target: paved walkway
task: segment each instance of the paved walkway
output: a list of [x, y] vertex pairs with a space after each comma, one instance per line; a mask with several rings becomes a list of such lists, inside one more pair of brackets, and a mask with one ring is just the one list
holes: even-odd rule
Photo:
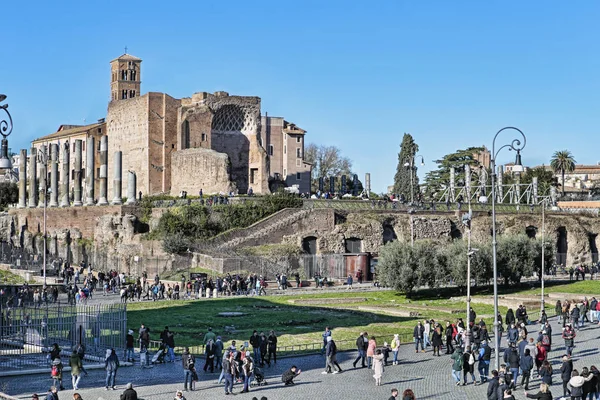
[[[448, 356], [432, 357], [431, 352], [415, 354], [411, 344], [401, 347], [401, 365], [386, 367], [382, 386], [375, 387], [371, 371], [352, 368], [354, 353], [340, 353], [338, 359], [344, 371], [335, 375], [322, 375], [324, 359], [317, 355], [283, 359], [271, 368], [263, 368], [269, 385], [254, 389], [248, 394], [239, 394], [243, 386], [235, 384], [234, 391], [242, 399], [265, 396], [269, 399], [316, 399], [320, 398], [341, 399], [389, 399], [391, 388], [401, 389], [412, 388], [419, 400], [428, 399], [450, 400], [463, 399], [485, 399], [486, 386], [455, 387], [451, 377], [451, 361]], [[154, 399], [169, 400], [173, 399], [175, 391], [182, 388], [182, 369], [179, 360], [174, 364], [164, 364], [145, 369], [138, 366], [121, 368], [117, 376], [117, 391], [104, 391], [104, 372], [100, 370], [91, 370], [89, 376], [82, 379], [79, 392], [85, 400], [118, 400], [127, 382], [133, 382], [140, 398], [148, 400]], [[599, 365], [598, 342], [600, 327], [588, 325], [578, 333], [573, 357], [575, 368], [580, 370], [584, 366]], [[45, 393], [52, 382], [48, 375], [35, 375], [1, 379], [0, 391], [22, 398], [31, 398], [32, 393]], [[201, 380], [198, 385], [199, 391], [185, 393], [188, 400], [207, 398], [225, 398], [222, 386], [215, 383], [219, 375], [201, 373]], [[563, 393], [558, 370], [564, 349], [564, 345], [556, 319], [552, 317], [554, 345], [550, 357], [556, 372], [552, 391], [556, 399]], [[294, 387], [284, 387], [280, 379], [281, 373], [294, 364], [304, 370]], [[71, 399], [73, 390], [60, 391], [61, 399]], [[515, 393], [515, 399], [524, 399], [523, 390], [519, 388]], [[538, 389], [539, 379], [533, 379], [531, 389]], [[71, 388], [70, 376], [66, 376], [65, 387]]]

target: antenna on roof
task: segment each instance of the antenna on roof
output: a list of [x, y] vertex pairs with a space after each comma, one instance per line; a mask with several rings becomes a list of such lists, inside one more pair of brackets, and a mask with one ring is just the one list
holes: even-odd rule
[[124, 49], [125, 50], [125, 54], [127, 54], [128, 47], [126, 45]]

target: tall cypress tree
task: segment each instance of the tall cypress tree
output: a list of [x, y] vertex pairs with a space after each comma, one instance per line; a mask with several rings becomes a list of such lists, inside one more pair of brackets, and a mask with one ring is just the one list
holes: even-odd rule
[[[394, 179], [394, 193], [399, 196], [402, 194], [405, 196], [406, 201], [410, 201], [411, 195], [411, 173], [414, 173], [413, 180], [413, 191], [415, 202], [418, 197], [419, 190], [418, 177], [416, 174], [416, 168], [414, 172], [412, 172], [410, 166], [405, 166], [406, 163], [411, 164], [415, 155], [418, 150], [418, 146], [414, 141], [413, 137], [409, 134], [405, 133], [400, 146], [400, 151], [398, 155], [398, 161], [397, 170]], [[416, 159], [414, 162], [415, 166], [420, 164]]]

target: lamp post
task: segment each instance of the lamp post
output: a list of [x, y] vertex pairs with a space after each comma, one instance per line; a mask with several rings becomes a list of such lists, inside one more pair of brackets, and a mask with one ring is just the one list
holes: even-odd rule
[[[10, 159], [8, 156], [8, 142], [7, 137], [11, 134], [13, 127], [12, 119], [11, 115], [8, 110], [8, 104], [3, 104], [5, 105], [0, 105], [0, 109], [4, 111], [7, 115], [7, 119], [1, 119], [3, 117], [0, 117], [0, 135], [2, 136], [0, 147], [0, 170], [12, 170], [12, 164]], [[8, 97], [5, 95], [0, 93], [0, 103], [4, 101]]]
[[421, 166], [425, 165], [424, 164], [424, 160], [423, 156], [419, 155], [413, 155], [413, 156], [410, 160], [405, 162], [404, 166], [410, 168], [411, 172], [410, 178], [411, 196], [411, 205], [414, 204], [414, 198], [413, 177], [415, 173], [416, 173], [414, 163], [415, 165], [415, 159], [419, 158], [420, 156], [421, 160]]
[[43, 285], [44, 291], [47, 287], [46, 274], [46, 266], [47, 241], [46, 234], [47, 236], [46, 226], [47, 216], [46, 218], [47, 197], [47, 169], [48, 161], [47, 150], [47, 146], [42, 146], [40, 150], [37, 154], [38, 160], [39, 163], [44, 166], [44, 172], [46, 175], [42, 180], [44, 186], [41, 188], [43, 199], [43, 231], [44, 229], [43, 238], [43, 254], [42, 258], [43, 262], [43, 278], [44, 280]]
[[545, 208], [546, 204], [544, 200], [542, 203], [542, 238], [541, 261], [541, 294], [540, 317], [545, 308], [545, 300], [544, 296], [545, 284], [545, 229]]
[[[504, 127], [497, 132], [494, 137], [492, 147], [492, 157], [490, 162], [492, 173], [491, 181], [492, 189], [492, 245], [493, 267], [494, 310], [494, 334], [497, 342], [495, 348], [495, 369], [499, 371], [500, 361], [499, 347], [500, 339], [499, 341], [498, 312], [497, 257], [496, 212], [495, 214], [496, 195], [496, 189], [495, 185], [496, 173], [495, 161], [498, 154], [502, 149], [507, 148], [516, 151], [516, 155], [515, 164], [513, 168], [513, 172], [523, 172], [520, 151], [526, 146], [526, 138], [523, 132], [517, 128], [513, 127]], [[523, 144], [519, 138], [513, 139], [511, 143], [503, 145], [496, 152], [495, 145], [496, 140], [500, 133], [510, 130], [515, 130], [522, 136]]]

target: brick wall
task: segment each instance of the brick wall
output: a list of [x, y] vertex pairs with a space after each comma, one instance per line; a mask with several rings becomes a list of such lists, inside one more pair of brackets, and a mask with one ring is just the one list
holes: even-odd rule
[[[80, 230], [84, 238], [93, 238], [95, 225], [98, 218], [105, 215], [124, 215], [122, 206], [91, 206], [87, 207], [46, 208], [46, 230], [50, 233], [67, 229], [76, 229]], [[25, 209], [10, 209], [8, 213], [16, 219], [15, 224], [18, 232], [20, 226], [27, 225], [28, 229], [31, 233], [43, 232], [43, 208], [29, 208]]]

